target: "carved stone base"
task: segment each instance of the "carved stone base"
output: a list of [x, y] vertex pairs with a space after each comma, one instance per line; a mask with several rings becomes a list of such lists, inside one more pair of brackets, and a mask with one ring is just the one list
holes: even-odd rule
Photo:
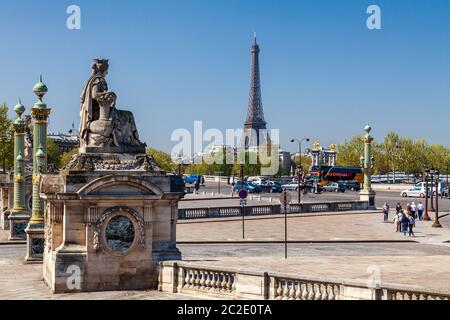
[[25, 230], [27, 237], [27, 251], [25, 259], [25, 263], [42, 263], [43, 259], [44, 249], [45, 245], [44, 232], [44, 225], [34, 226], [29, 226]]
[[162, 169], [158, 166], [152, 157], [144, 153], [132, 154], [126, 153], [122, 154], [118, 153], [98, 153], [78, 154], [73, 157], [63, 170], [71, 171], [118, 171], [116, 170], [125, 171], [138, 171], [155, 172], [159, 174], [164, 173]]

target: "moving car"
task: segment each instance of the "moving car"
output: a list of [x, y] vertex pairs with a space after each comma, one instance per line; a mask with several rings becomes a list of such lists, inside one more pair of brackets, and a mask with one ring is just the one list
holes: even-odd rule
[[[420, 187], [416, 186], [402, 191], [401, 194], [401, 196], [405, 198], [408, 197], [414, 197], [425, 198], [426, 194], [426, 188], [424, 187]], [[431, 188], [427, 188], [429, 189], [429, 195], [431, 195]]]
[[345, 192], [346, 190], [346, 186], [343, 184], [341, 183], [331, 182], [325, 186], [323, 186], [324, 191], [333, 192]]
[[199, 178], [201, 181], [201, 176], [199, 175], [191, 174], [189, 175], [183, 176], [183, 181], [187, 184], [195, 184]]
[[280, 183], [276, 182], [269, 181], [261, 184], [259, 186], [262, 190], [263, 192], [276, 193], [280, 193], [284, 190], [283, 189]]
[[241, 188], [241, 182], [239, 181], [235, 184], [234, 189], [236, 191], [240, 191], [242, 188], [250, 193], [261, 193], [262, 191], [262, 189], [258, 186], [257, 185], [250, 182], [244, 182], [243, 186]]

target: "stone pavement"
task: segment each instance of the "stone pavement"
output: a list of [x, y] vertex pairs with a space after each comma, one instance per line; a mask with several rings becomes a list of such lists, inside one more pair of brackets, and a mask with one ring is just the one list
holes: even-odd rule
[[[431, 229], [431, 222], [417, 222], [416, 238], [406, 238], [401, 234], [394, 232], [394, 222], [382, 223], [383, 218], [381, 212], [349, 212], [341, 213], [302, 215], [293, 215], [288, 218], [288, 241], [295, 241], [398, 241], [411, 240], [419, 242], [450, 246], [450, 243], [444, 243], [450, 240], [450, 229]], [[177, 239], [181, 242], [200, 241], [242, 241], [242, 218], [237, 218], [179, 221]], [[284, 216], [279, 216], [266, 217], [245, 217], [245, 241], [284, 241]]]
[[22, 262], [25, 255], [25, 246], [12, 245], [10, 246], [0, 246], [0, 268], [3, 272], [0, 273], [0, 300], [65, 300], [69, 299], [74, 300], [185, 300], [200, 299], [195, 297], [184, 295], [163, 293], [156, 291], [122, 291], [100, 292], [86, 293], [64, 294], [52, 294], [42, 280], [42, 265], [27, 265]]

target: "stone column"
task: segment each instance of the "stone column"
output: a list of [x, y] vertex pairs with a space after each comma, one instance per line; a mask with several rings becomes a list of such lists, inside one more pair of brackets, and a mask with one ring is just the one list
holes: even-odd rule
[[51, 110], [47, 106], [42, 99], [48, 90], [45, 84], [42, 84], [42, 77], [39, 82], [34, 86], [33, 90], [39, 99], [35, 104], [31, 111], [33, 119], [33, 164], [32, 193], [32, 212], [31, 219], [26, 230], [27, 236], [27, 249], [26, 262], [42, 262], [45, 243], [44, 238], [44, 207], [43, 202], [40, 198], [40, 188], [39, 184], [41, 175], [47, 173], [47, 146], [46, 142], [47, 136], [47, 120]]
[[369, 209], [376, 209], [375, 202], [375, 198], [376, 194], [371, 187], [371, 179], [373, 171], [374, 163], [374, 159], [372, 155], [372, 143], [374, 139], [370, 134], [372, 129], [368, 124], [365, 128], [366, 134], [364, 138], [365, 147], [364, 150], [364, 156], [361, 157], [361, 165], [363, 169], [364, 175], [364, 187], [360, 194], [360, 201], [368, 201]]
[[14, 109], [17, 115], [17, 118], [13, 124], [14, 134], [14, 154], [15, 158], [14, 163], [14, 204], [9, 216], [10, 224], [10, 233], [9, 240], [22, 240], [26, 238], [25, 230], [30, 218], [28, 210], [26, 209], [25, 196], [25, 170], [23, 154], [24, 156], [24, 137], [26, 124], [22, 118], [22, 115], [25, 110], [25, 108], [20, 101], [19, 102]]

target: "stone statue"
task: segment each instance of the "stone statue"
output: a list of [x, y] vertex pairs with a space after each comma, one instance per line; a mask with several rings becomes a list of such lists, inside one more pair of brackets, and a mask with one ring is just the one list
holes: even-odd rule
[[82, 150], [97, 148], [102, 148], [106, 152], [110, 152], [114, 150], [118, 152], [126, 152], [130, 150], [143, 150], [146, 146], [140, 141], [132, 112], [119, 110], [116, 107], [117, 96], [114, 92], [108, 91], [108, 86], [105, 77], [108, 73], [109, 61], [105, 59], [94, 59], [92, 66], [93, 73], [86, 83], [81, 96], [80, 127], [80, 146]]

